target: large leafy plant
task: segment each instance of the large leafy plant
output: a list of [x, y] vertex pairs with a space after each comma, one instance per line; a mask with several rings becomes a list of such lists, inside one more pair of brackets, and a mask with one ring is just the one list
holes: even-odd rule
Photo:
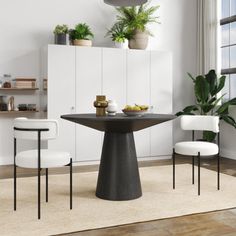
[[159, 7], [159, 5], [149, 7], [149, 3], [147, 3], [140, 6], [128, 7], [117, 7], [116, 9], [118, 13], [117, 18], [117, 22], [122, 25], [124, 25], [129, 33], [129, 34], [133, 34], [136, 30], [141, 30], [139, 31], [150, 33], [148, 34], [152, 35], [150, 31], [146, 28], [149, 23], [159, 23], [158, 20], [159, 17], [153, 15]]
[[[219, 95], [223, 88], [224, 88], [225, 84], [226, 77], [222, 76], [218, 79], [215, 70], [210, 70], [209, 73], [204, 76], [200, 75], [195, 78], [190, 74], [188, 73], [189, 76], [192, 80], [194, 84], [194, 91], [196, 100], [195, 104], [186, 107], [181, 111], [175, 114], [178, 116], [183, 115], [193, 115], [197, 114], [204, 115], [212, 115], [219, 116], [221, 120], [225, 121], [227, 123], [235, 128], [236, 128], [236, 122], [233, 117], [229, 113], [229, 107], [232, 105], [236, 105], [236, 97], [228, 101], [224, 102], [223, 99], [226, 94]], [[212, 132], [208, 131], [203, 131], [203, 139], [212, 142], [215, 138], [216, 134]]]
[[75, 39], [80, 40], [89, 40], [93, 38], [94, 36], [89, 26], [85, 23], [80, 23], [75, 26], [75, 29], [70, 30], [70, 36], [72, 40], [77, 40]]

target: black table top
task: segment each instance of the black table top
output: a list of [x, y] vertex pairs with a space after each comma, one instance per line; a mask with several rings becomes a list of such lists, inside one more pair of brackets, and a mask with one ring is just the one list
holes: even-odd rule
[[109, 132], [126, 132], [124, 133], [129, 132], [138, 131], [158, 124], [175, 119], [176, 117], [175, 115], [165, 114], [146, 114], [143, 116], [127, 116], [124, 114], [118, 114], [115, 116], [104, 116], [100, 117], [95, 114], [89, 113], [91, 114], [74, 114], [62, 115], [61, 118], [66, 120], [80, 124], [100, 131]]

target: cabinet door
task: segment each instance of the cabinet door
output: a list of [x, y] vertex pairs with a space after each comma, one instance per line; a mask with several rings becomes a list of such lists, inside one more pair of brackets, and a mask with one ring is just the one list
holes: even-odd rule
[[59, 120], [59, 137], [55, 140], [49, 141], [49, 148], [57, 150], [61, 150], [70, 152], [74, 160], [75, 158], [75, 124], [71, 122], [64, 120], [60, 119], [60, 115], [74, 113], [75, 101], [75, 48], [73, 47], [51, 45], [48, 48], [48, 118], [55, 119]]
[[[172, 57], [170, 53], [166, 52], [162, 52], [153, 51], [151, 54], [151, 103], [154, 107], [154, 112], [161, 114], [172, 114]], [[172, 152], [172, 121], [157, 125], [151, 128], [151, 156], [157, 156], [170, 155]]]
[[114, 100], [118, 103], [118, 107], [119, 111], [120, 112], [126, 104], [126, 50], [106, 48], [104, 48], [103, 51], [103, 82], [102, 89], [103, 94], [107, 96], [107, 99]]
[[[95, 111], [93, 104], [96, 98], [96, 95], [101, 95], [102, 73], [102, 49], [98, 48], [76, 47], [76, 111], [78, 113], [94, 113]], [[100, 159], [102, 142], [101, 132], [80, 125], [76, 125], [76, 161], [87, 161], [98, 160]]]
[[[127, 52], [127, 104], [133, 105], [134, 103], [141, 104], [150, 104], [150, 51], [145, 51], [131, 50]], [[135, 137], [137, 156], [140, 157], [150, 156], [150, 129], [146, 129], [141, 131], [135, 132]]]

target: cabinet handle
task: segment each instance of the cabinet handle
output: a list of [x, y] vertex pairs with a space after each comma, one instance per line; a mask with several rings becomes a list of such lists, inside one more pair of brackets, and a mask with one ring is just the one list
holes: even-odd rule
[[71, 108], [71, 112], [72, 112], [76, 109], [75, 108], [73, 105]]

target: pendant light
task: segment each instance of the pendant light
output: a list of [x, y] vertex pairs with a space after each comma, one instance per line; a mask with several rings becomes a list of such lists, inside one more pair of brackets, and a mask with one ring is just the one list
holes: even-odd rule
[[149, 0], [104, 0], [105, 3], [109, 5], [116, 6], [136, 6], [141, 5], [147, 2]]

